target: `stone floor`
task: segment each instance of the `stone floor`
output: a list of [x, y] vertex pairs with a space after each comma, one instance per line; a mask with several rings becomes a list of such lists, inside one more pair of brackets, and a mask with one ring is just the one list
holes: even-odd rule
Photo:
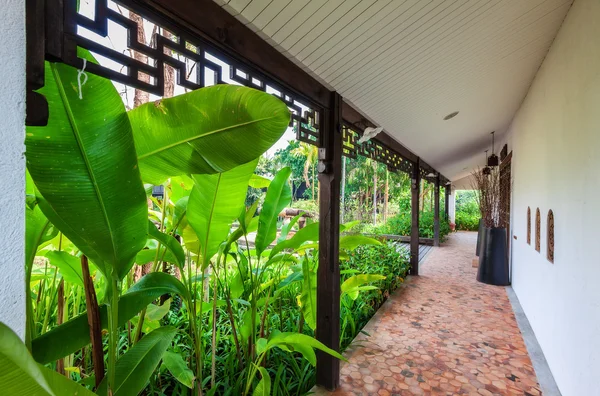
[[[363, 329], [371, 336], [360, 334], [345, 354], [348, 362], [341, 365], [341, 387], [332, 395], [541, 395], [541, 391], [504, 287], [495, 287], [476, 282], [476, 269], [471, 267], [475, 249], [476, 233], [459, 233], [452, 235], [443, 247], [432, 250], [421, 265], [421, 276], [408, 280], [403, 289], [396, 292]], [[317, 396], [330, 393], [318, 390]]]

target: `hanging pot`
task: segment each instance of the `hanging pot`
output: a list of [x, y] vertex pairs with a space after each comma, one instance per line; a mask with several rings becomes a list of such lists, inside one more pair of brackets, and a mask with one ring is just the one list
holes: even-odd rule
[[480, 219], [479, 221], [478, 232], [476, 248], [476, 256], [479, 257], [480, 255], [480, 243], [483, 230], [484, 226], [483, 223], [483, 219]]
[[506, 238], [507, 232], [505, 228], [492, 228], [484, 227], [481, 236], [479, 252], [479, 265], [477, 277], [478, 281], [486, 284], [504, 286], [509, 285], [509, 272], [507, 254], [507, 240]]

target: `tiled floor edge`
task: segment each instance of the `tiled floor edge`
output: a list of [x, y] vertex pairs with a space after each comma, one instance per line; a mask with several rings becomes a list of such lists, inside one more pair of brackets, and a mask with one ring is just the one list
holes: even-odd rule
[[506, 290], [508, 297], [513, 309], [516, 320], [523, 337], [527, 350], [529, 354], [541, 388], [544, 396], [562, 396], [540, 346], [529, 322], [521, 306], [517, 296], [512, 287], [507, 286]]

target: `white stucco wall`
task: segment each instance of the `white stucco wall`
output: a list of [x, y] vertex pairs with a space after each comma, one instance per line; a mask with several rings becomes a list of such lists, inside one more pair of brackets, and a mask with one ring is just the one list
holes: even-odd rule
[[0, 185], [2, 189], [0, 196], [0, 229], [2, 233], [0, 240], [0, 321], [5, 322], [23, 338], [25, 328], [24, 239], [25, 226], [24, 217], [25, 172], [24, 148], [25, 90], [25, 2], [21, 0], [4, 0], [2, 7], [2, 20], [0, 24], [0, 66], [2, 70], [2, 85], [0, 97], [0, 118], [2, 125], [0, 129]]
[[[600, 255], [598, 251], [600, 230], [600, 0], [576, 0], [569, 13], [511, 126], [513, 149], [513, 232], [519, 239], [513, 241], [513, 286], [545, 355], [558, 386], [563, 396], [600, 395], [598, 376], [600, 372]], [[547, 212], [553, 209], [555, 220], [555, 259], [553, 264], [546, 259]], [[535, 251], [535, 211], [539, 206], [541, 213], [541, 253]], [[526, 239], [526, 213], [529, 205], [532, 215], [532, 245], [528, 245]]]
[[452, 187], [451, 190], [451, 194], [449, 195], [448, 206], [448, 210], [449, 220], [451, 223], [455, 223], [456, 211], [456, 191], [454, 187]]

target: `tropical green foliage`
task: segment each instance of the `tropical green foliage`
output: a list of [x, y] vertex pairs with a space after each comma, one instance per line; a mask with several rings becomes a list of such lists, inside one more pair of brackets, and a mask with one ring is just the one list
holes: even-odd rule
[[399, 249], [399, 245], [393, 242], [386, 242], [379, 245], [365, 245], [359, 247], [348, 255], [347, 259], [341, 262], [342, 290], [346, 284], [346, 293], [342, 300], [342, 332], [341, 337], [343, 346], [348, 345], [353, 339], [356, 334], [367, 322], [393, 291], [400, 287], [408, 273], [409, 267], [409, 253]]
[[481, 215], [475, 190], [460, 190], [456, 192], [456, 210], [455, 217], [456, 229], [459, 230], [476, 231], [478, 228]]
[[[25, 347], [4, 327], [0, 326], [0, 385], [9, 394], [97, 394], [101, 395], [226, 394], [238, 395], [303, 394], [313, 385], [316, 348], [342, 360], [342, 355], [313, 339], [316, 325], [316, 274], [318, 270], [318, 222], [299, 229], [297, 218], [281, 228], [277, 215], [292, 202], [289, 180], [295, 169], [284, 167], [265, 178], [255, 175], [260, 156], [279, 139], [289, 124], [289, 110], [278, 98], [249, 88], [221, 85], [150, 103], [127, 112], [111, 82], [91, 74], [81, 93], [74, 87], [78, 71], [65, 65], [47, 64], [45, 94], [51, 113], [48, 127], [27, 128], [27, 244], [28, 328]], [[395, 256], [401, 267], [384, 266], [345, 273], [341, 286], [344, 315], [352, 316], [348, 310], [360, 309], [363, 314], [343, 331], [347, 340], [355, 336], [375, 308], [405, 274], [406, 258]], [[341, 255], [350, 261], [361, 246], [382, 246], [378, 240], [357, 235], [344, 235], [340, 240]], [[143, 183], [163, 185], [164, 195], [155, 198]], [[267, 192], [248, 206], [249, 188]], [[90, 331], [102, 339], [101, 345], [90, 345]], [[98, 360], [106, 366], [106, 372], [98, 366]], [[90, 54], [80, 54], [94, 63]]]

